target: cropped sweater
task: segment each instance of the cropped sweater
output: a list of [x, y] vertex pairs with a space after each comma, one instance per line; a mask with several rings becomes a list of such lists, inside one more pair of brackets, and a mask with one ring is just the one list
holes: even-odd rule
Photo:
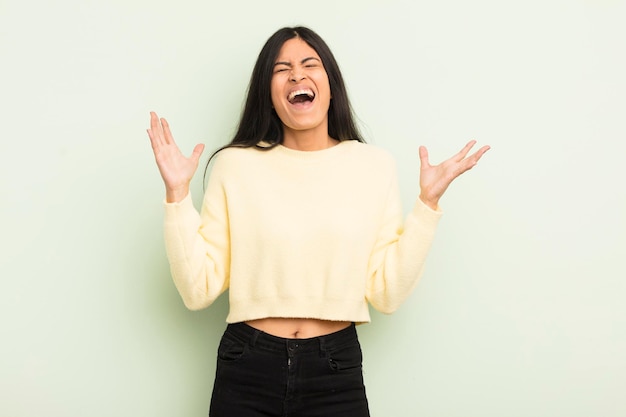
[[190, 195], [178, 203], [165, 203], [165, 235], [166, 249], [174, 282], [186, 306], [193, 310], [208, 307], [224, 290], [229, 289], [229, 306], [228, 323], [271, 317], [306, 318], [360, 322], [370, 322], [368, 303], [381, 312], [391, 313], [406, 299], [420, 278], [441, 212], [431, 209], [418, 199], [404, 222], [395, 163], [389, 153], [379, 148], [356, 141], [344, 141], [333, 147], [318, 151], [297, 151], [281, 145], [266, 151], [250, 148], [226, 148], [217, 155], [210, 175], [200, 214], [194, 208]]

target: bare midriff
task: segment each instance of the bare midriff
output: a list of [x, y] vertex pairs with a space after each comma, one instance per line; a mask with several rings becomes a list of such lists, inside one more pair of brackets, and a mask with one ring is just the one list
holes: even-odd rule
[[331, 321], [315, 319], [291, 318], [266, 318], [262, 319], [246, 321], [249, 326], [274, 336], [285, 338], [299, 339], [303, 339], [327, 335], [339, 331], [348, 327], [352, 323], [345, 321]]

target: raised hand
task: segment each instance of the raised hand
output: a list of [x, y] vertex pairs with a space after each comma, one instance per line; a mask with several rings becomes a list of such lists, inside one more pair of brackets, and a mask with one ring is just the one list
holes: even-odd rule
[[437, 209], [439, 200], [453, 180], [476, 165], [485, 152], [489, 150], [490, 146], [484, 146], [470, 156], [466, 156], [476, 143], [473, 139], [458, 153], [451, 158], [438, 165], [430, 165], [428, 158], [428, 151], [424, 146], [420, 146], [419, 153], [421, 165], [420, 172], [420, 199], [431, 208]]
[[171, 133], [168, 123], [164, 118], [159, 119], [155, 112], [151, 112], [150, 128], [147, 131], [159, 170], [165, 184], [166, 190], [166, 202], [178, 202], [185, 198], [189, 192], [189, 184], [197, 168], [200, 157], [204, 149], [204, 144], [197, 144], [189, 158], [184, 156], [176, 144]]

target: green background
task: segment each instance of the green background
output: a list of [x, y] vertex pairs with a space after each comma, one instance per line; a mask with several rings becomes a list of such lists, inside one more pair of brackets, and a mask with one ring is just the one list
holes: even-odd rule
[[[626, 139], [626, 6], [624, 1], [349, 1], [282, 2], [256, 1], [0, 0], [0, 321], [0, 415], [10, 417], [204, 416], [207, 412], [215, 364], [215, 352], [228, 308], [225, 296], [204, 312], [186, 311], [171, 281], [162, 239], [163, 189], [146, 134], [150, 109], [168, 118], [181, 148], [187, 153], [200, 141], [211, 151], [228, 140], [235, 128], [252, 65], [264, 41], [281, 26], [305, 23], [327, 40], [342, 67], [355, 109], [368, 141], [391, 151], [398, 161], [403, 202], [407, 211], [418, 194], [419, 144], [428, 146], [433, 162], [448, 158], [471, 138], [493, 147], [477, 167], [454, 183], [441, 203], [445, 212], [421, 284], [397, 313], [387, 317], [373, 312], [373, 323], [359, 327], [365, 358], [365, 377], [373, 416], [478, 417], [616, 417], [626, 415], [626, 265], [626, 193], [624, 188]], [[201, 174], [193, 182], [194, 201], [198, 204], [202, 193]]]

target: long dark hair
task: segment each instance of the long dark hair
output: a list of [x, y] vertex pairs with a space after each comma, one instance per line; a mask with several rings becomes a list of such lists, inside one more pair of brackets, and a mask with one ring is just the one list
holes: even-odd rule
[[[214, 156], [221, 150], [231, 147], [254, 147], [264, 150], [270, 149], [283, 142], [283, 127], [282, 122], [273, 108], [271, 98], [271, 83], [275, 61], [284, 43], [289, 40], [297, 37], [301, 39], [317, 52], [328, 75], [332, 99], [328, 112], [328, 130], [329, 136], [340, 141], [349, 140], [355, 140], [365, 142], [356, 125], [344, 81], [337, 63], [329, 47], [319, 35], [307, 27], [299, 26], [295, 27], [284, 27], [275, 32], [267, 41], [260, 52], [254, 67], [249, 84], [245, 106], [242, 112], [237, 131], [230, 143], [220, 148], [212, 154], [207, 163], [204, 173], [205, 178], [209, 164]], [[260, 146], [259, 142], [264, 142], [264, 146]]]

